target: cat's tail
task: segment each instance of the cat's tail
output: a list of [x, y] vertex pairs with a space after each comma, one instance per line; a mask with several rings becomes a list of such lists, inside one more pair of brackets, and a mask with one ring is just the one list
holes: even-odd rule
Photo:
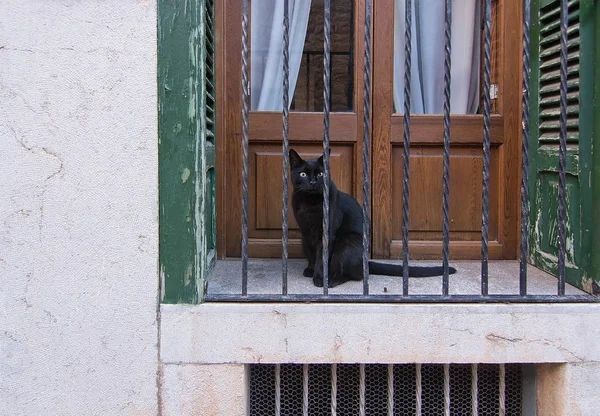
[[[403, 276], [403, 264], [382, 263], [371, 260], [369, 262], [369, 274], [395, 276]], [[443, 275], [443, 266], [409, 266], [409, 277], [424, 277], [439, 276]], [[449, 274], [453, 274], [456, 273], [456, 269], [452, 267], [449, 267]]]

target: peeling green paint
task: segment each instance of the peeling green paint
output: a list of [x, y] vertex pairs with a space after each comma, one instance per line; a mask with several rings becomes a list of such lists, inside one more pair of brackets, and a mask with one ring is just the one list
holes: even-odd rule
[[184, 274], [184, 286], [189, 286], [190, 282], [191, 283], [193, 272], [193, 268], [192, 264], [189, 264]]
[[[600, 80], [597, 62], [599, 14], [598, 7], [593, 0], [570, 1], [569, 27], [573, 29], [578, 22], [578, 31], [570, 31], [570, 42], [579, 43], [579, 49], [570, 49], [570, 53], [578, 58], [570, 61], [569, 117], [570, 129], [568, 133], [567, 164], [566, 281], [588, 292], [593, 285], [593, 281], [600, 281], [598, 270], [593, 268], [594, 258], [600, 257], [600, 244], [596, 243], [600, 234], [594, 201], [599, 199], [598, 173], [594, 182], [592, 175], [594, 166], [598, 172], [598, 155], [593, 155], [594, 144], [598, 142], [600, 129], [597, 120], [599, 101], [598, 87]], [[530, 261], [536, 266], [553, 274], [557, 274], [558, 182], [558, 131], [554, 128], [558, 119], [557, 84], [545, 80], [554, 78], [557, 67], [553, 60], [558, 56], [554, 49], [558, 43], [547, 42], [542, 47], [540, 42], [543, 37], [547, 39], [557, 31], [559, 0], [532, 0], [532, 28], [531, 35], [532, 47], [530, 149]]]
[[592, 199], [591, 220], [589, 226], [589, 237], [591, 241], [591, 257], [588, 278], [592, 280], [592, 293], [600, 294], [600, 115], [600, 73], [600, 2], [595, 2], [593, 6], [594, 10], [590, 12], [589, 18], [594, 22], [593, 34], [594, 44], [593, 54], [594, 70], [593, 77], [594, 81], [593, 96], [593, 104], [590, 110], [593, 115], [592, 120], [593, 124], [592, 129], [593, 140], [590, 147], [591, 167], [589, 174], [589, 186], [592, 191]]
[[[214, 123], [207, 125], [205, 97], [207, 93], [207, 51], [214, 52], [214, 47], [207, 48], [207, 42], [215, 37], [206, 37], [207, 13], [213, 13], [212, 0], [188, 0], [184, 3], [174, 0], [159, 0], [158, 7], [159, 169], [161, 300], [167, 303], [197, 303], [202, 301], [206, 285], [206, 280], [214, 261], [208, 260], [214, 257], [205, 228], [215, 222], [214, 191], [211, 185], [214, 174], [214, 161], [206, 158], [212, 153], [205, 148], [214, 148]], [[214, 74], [214, 67], [209, 71]]]
[[189, 179], [191, 172], [189, 168], [184, 168], [182, 173], [181, 176], [182, 183], [185, 183]]

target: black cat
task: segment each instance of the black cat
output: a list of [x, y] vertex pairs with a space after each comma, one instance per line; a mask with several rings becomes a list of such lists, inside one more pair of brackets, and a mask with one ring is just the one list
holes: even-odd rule
[[[289, 153], [293, 187], [292, 204], [295, 218], [300, 228], [304, 253], [308, 260], [308, 266], [304, 271], [304, 276], [313, 278], [313, 283], [319, 287], [323, 287], [322, 248], [323, 193], [323, 155], [317, 159], [302, 159], [295, 150], [290, 149]], [[338, 190], [332, 180], [330, 180], [329, 257], [329, 275], [328, 286], [333, 287], [351, 280], [363, 280], [362, 255], [363, 248], [362, 239], [362, 210], [357, 201], [350, 195]], [[369, 274], [402, 276], [403, 268], [401, 264], [389, 264], [376, 262], [369, 260]], [[425, 277], [443, 275], [443, 266], [423, 267], [409, 266], [409, 277]], [[452, 274], [457, 271], [450, 266], [448, 273]]]

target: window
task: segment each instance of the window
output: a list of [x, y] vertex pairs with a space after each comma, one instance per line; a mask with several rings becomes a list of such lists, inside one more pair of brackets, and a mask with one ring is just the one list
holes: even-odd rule
[[[289, 92], [291, 100], [290, 105], [292, 111], [323, 111], [323, 61], [324, 53], [323, 25], [324, 13], [323, 0], [289, 0], [290, 35]], [[251, 109], [259, 111], [281, 111], [283, 72], [283, 29], [282, 25], [284, 2], [279, 0], [252, 0], [251, 8]], [[332, 2], [331, 17], [332, 26], [331, 51], [331, 111], [352, 111], [354, 83], [353, 71], [354, 51], [354, 2], [350, 0], [339, 0]]]
[[[241, 154], [239, 145], [241, 126], [239, 64], [241, 2], [220, 2], [221, 14], [216, 17], [214, 0], [191, 0], [187, 6], [160, 1], [159, 9], [160, 256], [163, 302], [196, 303], [205, 297], [207, 277], [216, 261], [217, 247], [221, 256], [239, 257], [240, 187]], [[398, 71], [393, 69], [401, 49], [397, 48], [398, 17], [388, 14], [396, 0], [373, 1], [373, 69], [372, 167], [377, 174], [371, 174], [373, 258], [398, 258], [402, 252], [402, 200], [403, 116], [397, 112]], [[492, 16], [497, 32], [493, 36], [498, 54], [496, 77], [501, 95], [491, 121], [490, 237], [490, 260], [515, 258], [518, 245], [518, 175], [519, 141], [520, 81], [518, 55], [511, 50], [520, 46], [518, 14], [508, 7], [497, 13], [504, 0], [495, 0]], [[581, 224], [577, 218], [577, 202], [569, 207], [573, 233], [580, 233], [566, 258], [579, 270], [569, 281], [591, 293], [599, 287], [588, 274], [593, 270], [596, 234], [592, 210], [594, 194], [580, 178], [592, 176], [592, 160], [576, 165], [592, 153], [592, 105], [578, 105], [593, 100], [592, 66], [593, 32], [580, 17], [580, 1], [572, 1], [569, 53], [569, 118], [580, 121], [578, 130], [570, 126], [569, 180], [567, 187], [571, 201], [581, 200]], [[452, 115], [452, 158], [451, 247], [457, 258], [480, 258], [482, 125], [476, 94], [470, 88], [479, 88], [479, 72], [476, 67], [479, 34], [477, 1], [465, 16], [465, 29], [452, 32], [465, 38], [463, 53], [472, 53], [458, 76], [468, 88], [463, 109]], [[331, 24], [339, 29], [331, 44], [340, 57], [332, 59], [331, 73], [340, 75], [332, 84], [331, 148], [332, 176], [340, 188], [361, 200], [363, 105], [361, 82], [363, 75], [362, 52], [364, 0], [334, 2]], [[272, 172], [281, 172], [281, 115], [272, 104], [250, 112], [250, 257], [281, 257], [281, 178]], [[555, 170], [548, 164], [553, 164], [556, 127], [556, 55], [556, 0], [540, 0], [534, 4], [532, 100], [536, 100], [532, 112], [532, 136], [537, 139], [532, 170], [535, 180], [530, 186], [544, 191], [537, 210], [552, 211]], [[418, 87], [413, 100], [423, 102], [423, 113], [414, 114], [412, 128], [412, 172], [421, 179], [410, 183], [414, 188], [411, 211], [411, 255], [419, 259], [440, 259], [441, 139], [442, 116], [434, 109], [428, 111], [423, 88]], [[310, 8], [297, 9], [302, 22], [296, 55], [296, 78], [290, 118], [290, 143], [304, 155], [322, 152], [321, 66], [309, 62], [311, 54], [319, 55], [320, 0], [312, 0]], [[262, 80], [255, 83], [258, 100], [273, 93], [264, 83], [272, 44], [269, 39], [269, 47], [252, 51], [252, 64], [264, 65]], [[546, 259], [554, 247], [552, 238], [533, 233], [543, 245], [535, 246], [534, 263], [552, 271]], [[292, 220], [290, 224], [290, 257], [301, 257], [301, 246]], [[215, 21], [226, 24], [221, 35], [224, 53], [216, 46]], [[276, 2], [260, 27], [272, 27], [279, 6]], [[426, 47], [416, 52], [415, 65], [426, 63]], [[221, 86], [221, 118], [215, 118], [218, 101], [216, 92]], [[414, 42], [426, 42], [415, 23]], [[419, 69], [415, 78], [424, 85], [429, 78]], [[253, 7], [268, 7], [268, 0], [253, 0]], [[536, 216], [545, 224], [555, 221], [552, 216]], [[222, 171], [216, 176], [217, 153]], [[420, 9], [415, 1], [415, 22]], [[439, 98], [432, 98], [433, 107], [439, 105]], [[214, 70], [219, 58], [223, 66]], [[293, 15], [296, 3], [290, 0]], [[588, 88], [575, 88], [587, 82]], [[575, 53], [587, 49], [591, 54]]]

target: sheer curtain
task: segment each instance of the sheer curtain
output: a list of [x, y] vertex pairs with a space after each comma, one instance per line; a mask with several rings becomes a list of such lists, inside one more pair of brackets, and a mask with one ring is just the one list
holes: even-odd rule
[[[251, 0], [251, 110], [282, 111], [283, 81], [283, 18], [284, 2], [280, 0]], [[307, 29], [311, 4], [311, 0], [289, 0], [290, 41], [289, 50], [289, 87], [290, 105], [294, 93], [300, 67]]]
[[[444, 22], [445, 6], [443, 0], [412, 0], [411, 113], [420, 114], [443, 114], [444, 60]], [[481, 9], [480, 0], [454, 0], [452, 4], [451, 94], [451, 114], [468, 114], [477, 112], [479, 104], [480, 50], [480, 36]], [[394, 57], [394, 100], [395, 112], [400, 113], [404, 112], [404, 62], [405, 0], [395, 0]]]

